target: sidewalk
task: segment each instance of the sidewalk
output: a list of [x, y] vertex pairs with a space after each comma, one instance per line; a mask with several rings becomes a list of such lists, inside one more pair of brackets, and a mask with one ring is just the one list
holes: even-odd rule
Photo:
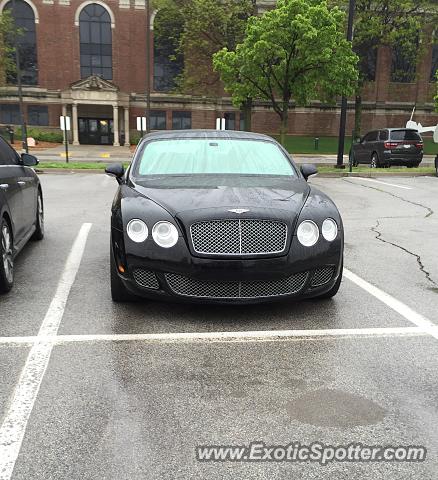
[[[69, 161], [74, 162], [111, 163], [124, 162], [129, 162], [133, 155], [129, 147], [123, 146], [119, 147], [100, 145], [85, 145], [75, 146], [69, 145]], [[294, 161], [299, 164], [310, 163], [330, 166], [336, 164], [337, 155], [320, 155], [316, 153], [314, 154], [291, 154]], [[65, 162], [65, 146], [59, 146], [43, 150], [35, 150], [32, 152], [40, 161], [61, 162]], [[434, 165], [434, 155], [425, 155], [422, 164], [423, 166]], [[348, 155], [344, 155], [344, 163], [347, 164], [349, 160]]]

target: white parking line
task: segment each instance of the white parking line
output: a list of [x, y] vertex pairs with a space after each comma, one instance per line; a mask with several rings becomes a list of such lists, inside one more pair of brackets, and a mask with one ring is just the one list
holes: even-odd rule
[[[29, 353], [14, 393], [13, 399], [0, 429], [0, 480], [10, 480], [22, 443], [28, 421], [50, 358], [53, 347], [53, 343], [35, 343]], [[54, 297], [50, 305], [36, 338], [56, 335], [63, 315], [69, 294], [79, 268], [90, 229], [92, 224], [86, 223], [81, 227], [68, 257]]]
[[376, 298], [402, 316], [407, 320], [435, 338], [438, 339], [438, 330], [437, 325], [422, 315], [416, 312], [400, 301], [366, 281], [344, 267], [344, 276], [364, 290]]
[[400, 301], [354, 274], [349, 269], [344, 269], [345, 277], [363, 289], [413, 324], [415, 327], [394, 327], [343, 329], [284, 330], [220, 332], [203, 332], [140, 334], [65, 335], [57, 335], [71, 288], [75, 280], [83, 255], [91, 224], [83, 224], [73, 245], [55, 294], [37, 336], [19, 337], [0, 337], [0, 344], [30, 344], [32, 347], [15, 390], [12, 402], [0, 430], [0, 480], [10, 480], [21, 446], [29, 417], [31, 413], [54, 346], [58, 344], [86, 342], [142, 341], [153, 342], [239, 342], [335, 338], [399, 336], [412, 336], [431, 335], [438, 340], [438, 326]]
[[414, 188], [412, 187], [404, 186], [386, 182], [381, 181], [369, 178], [363, 177], [349, 177], [349, 179], [354, 179], [364, 181], [372, 182], [381, 184], [398, 188], [402, 189], [411, 190]]
[[384, 336], [408, 336], [429, 335], [420, 327], [378, 327], [376, 328], [338, 329], [312, 329], [290, 330], [251, 331], [199, 332], [140, 334], [109, 334], [42, 336], [14, 337], [0, 337], [0, 345], [23, 344], [50, 344], [55, 345], [73, 343], [122, 342], [133, 341], [156, 342], [170, 343], [175, 342], [207, 342], [227, 342], [270, 341], [282, 339], [287, 340], [305, 338], [338, 337], [361, 337]]

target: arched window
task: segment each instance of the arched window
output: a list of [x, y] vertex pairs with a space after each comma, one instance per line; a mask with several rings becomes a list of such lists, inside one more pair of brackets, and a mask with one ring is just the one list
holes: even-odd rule
[[177, 51], [179, 44], [179, 40], [183, 30], [183, 20], [177, 9], [169, 8], [164, 8], [158, 11], [154, 19], [154, 71], [153, 86], [155, 91], [169, 91], [175, 88], [177, 76], [182, 73], [184, 65], [183, 56]]
[[80, 56], [81, 78], [85, 78], [91, 75], [98, 75], [105, 79], [112, 80], [112, 44], [111, 21], [110, 15], [106, 9], [100, 5], [94, 3], [88, 5], [83, 8], [79, 16], [80, 40]]
[[[27, 85], [36, 85], [38, 81], [37, 48], [36, 39], [35, 15], [31, 6], [23, 0], [15, 0], [13, 9], [13, 3], [9, 2], [5, 5], [5, 9], [10, 9], [16, 28], [20, 30], [16, 38], [20, 62], [19, 62], [22, 84]], [[17, 72], [8, 76], [8, 83], [17, 84]], [[15, 52], [13, 55], [15, 64]]]

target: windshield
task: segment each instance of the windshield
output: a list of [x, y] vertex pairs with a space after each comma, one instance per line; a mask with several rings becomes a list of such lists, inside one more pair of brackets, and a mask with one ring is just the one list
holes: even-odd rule
[[136, 162], [134, 174], [141, 176], [164, 175], [202, 175], [211, 174], [296, 176], [295, 171], [290, 161], [276, 144], [267, 141], [226, 139], [178, 139], [176, 140], [158, 140], [149, 142], [140, 153], [140, 157]]
[[410, 130], [397, 130], [391, 132], [391, 140], [406, 141], [414, 140], [415, 141], [421, 141], [421, 137], [420, 136], [416, 131]]

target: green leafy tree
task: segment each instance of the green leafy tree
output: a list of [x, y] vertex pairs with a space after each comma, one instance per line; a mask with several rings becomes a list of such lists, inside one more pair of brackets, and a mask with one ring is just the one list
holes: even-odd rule
[[15, 64], [13, 56], [14, 49], [12, 48], [10, 40], [14, 32], [14, 25], [9, 11], [5, 10], [0, 15], [0, 86], [5, 85], [7, 77], [15, 72]]
[[[256, 0], [156, 0], [154, 6], [158, 8], [169, 8], [177, 11], [183, 23], [182, 32], [178, 39], [174, 42], [175, 52], [171, 60], [176, 61], [184, 56], [184, 66], [177, 82], [179, 89], [185, 93], [193, 93], [214, 96], [221, 96], [221, 86], [219, 74], [213, 70], [212, 60], [213, 54], [224, 48], [234, 50], [237, 44], [243, 40], [248, 18], [256, 12]], [[246, 121], [246, 129], [250, 129], [251, 107], [251, 99], [247, 99], [243, 104]]]
[[280, 137], [283, 145], [288, 128], [288, 116], [291, 99], [300, 105], [304, 105], [315, 99], [332, 102], [340, 95], [352, 95], [357, 79], [357, 56], [353, 53], [350, 42], [345, 39], [344, 23], [345, 13], [336, 7], [330, 8], [325, 0], [279, 0], [276, 8], [258, 17], [253, 17], [249, 19], [244, 41], [236, 47], [235, 51], [225, 48], [214, 55], [214, 67], [219, 73], [227, 91], [231, 93], [235, 105], [239, 106], [248, 98], [256, 98], [269, 101], [273, 109], [280, 118]]
[[[419, 56], [423, 51], [421, 47], [424, 33], [428, 31], [427, 23], [432, 25], [437, 22], [437, 8], [436, 3], [429, 0], [356, 0], [353, 44], [353, 48], [360, 58], [358, 65], [359, 74], [356, 86], [355, 99], [355, 136], [360, 135], [361, 125], [363, 89], [367, 81], [373, 79], [378, 46], [386, 46], [392, 48], [397, 47], [398, 54], [403, 56], [406, 64], [411, 64], [414, 68]], [[415, 68], [394, 72], [395, 76], [402, 81], [415, 81]], [[348, 8], [348, 0], [334, 0], [333, 3], [346, 9]]]

